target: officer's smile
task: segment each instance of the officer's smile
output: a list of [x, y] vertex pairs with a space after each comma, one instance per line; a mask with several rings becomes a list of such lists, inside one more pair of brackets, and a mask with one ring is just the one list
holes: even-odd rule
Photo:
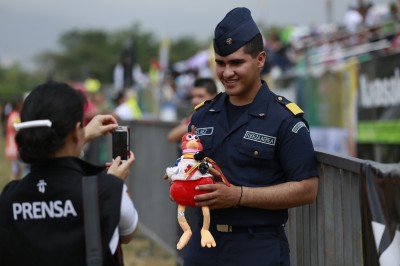
[[225, 87], [228, 88], [234, 88], [238, 83], [238, 79], [234, 79], [236, 80], [224, 80]]

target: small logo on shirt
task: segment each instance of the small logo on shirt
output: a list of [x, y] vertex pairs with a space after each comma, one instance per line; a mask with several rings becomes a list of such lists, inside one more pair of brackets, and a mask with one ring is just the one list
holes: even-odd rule
[[303, 127], [305, 127], [307, 129], [308, 133], [309, 131], [304, 122], [299, 122], [292, 128], [292, 132], [293, 132], [297, 134], [299, 130]]
[[195, 134], [198, 136], [211, 135], [213, 134], [213, 129], [215, 128], [211, 127], [206, 127], [208, 128], [196, 128]]
[[246, 131], [244, 137], [244, 139], [246, 139], [257, 142], [273, 146], [275, 146], [276, 138], [277, 137], [274, 137], [258, 133], [249, 131]]
[[47, 183], [43, 180], [39, 180], [38, 184], [37, 182], [38, 191], [42, 193], [45, 193], [45, 188], [47, 185]]

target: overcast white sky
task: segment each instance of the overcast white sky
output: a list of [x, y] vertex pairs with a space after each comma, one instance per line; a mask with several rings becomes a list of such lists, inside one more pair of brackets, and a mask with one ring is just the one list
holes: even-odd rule
[[[249, 0], [245, 1], [225, 0], [120, 0], [16, 0], [0, 0], [0, 62], [4, 63], [17, 60], [25, 64], [35, 55], [46, 50], [56, 50], [58, 46], [57, 42], [60, 35], [68, 30], [77, 29], [96, 29], [113, 30], [126, 28], [139, 22], [143, 31], [150, 31], [160, 38], [166, 36], [173, 38], [184, 36], [193, 36], [200, 40], [204, 40], [212, 36], [215, 26], [225, 15], [231, 9], [238, 6], [246, 6], [252, 11], [253, 17], [257, 22], [267, 26], [272, 24], [277, 25], [292, 24], [307, 25], [312, 22], [319, 23], [325, 23], [329, 20], [326, 5], [329, 0]], [[357, 4], [360, 0], [331, 0], [333, 22], [340, 23], [348, 6]], [[389, 3], [391, 0], [374, 0], [373, 3]]]

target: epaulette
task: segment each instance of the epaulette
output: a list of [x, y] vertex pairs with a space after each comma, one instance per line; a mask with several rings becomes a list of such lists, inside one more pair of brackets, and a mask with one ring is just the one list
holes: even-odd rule
[[204, 101], [201, 103], [195, 106], [194, 109], [196, 111], [201, 108], [208, 104], [211, 100], [207, 100], [205, 101]]
[[221, 93], [219, 93], [212, 99], [204, 101], [196, 106], [194, 108], [195, 112], [196, 111], [201, 108], [205, 106], [216, 99], [221, 95], [223, 94]]
[[281, 104], [283, 105], [288, 109], [296, 116], [298, 116], [304, 114], [304, 111], [295, 103], [291, 102], [285, 98], [281, 96], [277, 96], [277, 101]]

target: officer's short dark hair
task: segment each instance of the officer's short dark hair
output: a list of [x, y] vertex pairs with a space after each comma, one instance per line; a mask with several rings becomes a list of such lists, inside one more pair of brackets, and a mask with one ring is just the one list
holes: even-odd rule
[[256, 58], [260, 52], [264, 51], [263, 39], [261, 34], [259, 33], [252, 39], [247, 43], [244, 46], [244, 52], [251, 55], [254, 58]]
[[20, 129], [17, 133], [16, 138], [16, 142], [19, 150], [20, 158], [27, 163], [35, 163], [47, 160], [52, 157], [65, 144], [65, 140], [68, 134], [74, 130], [77, 122], [81, 122], [83, 127], [84, 112], [83, 111], [86, 100], [85, 96], [79, 91], [74, 89], [67, 84], [53, 81], [49, 81], [40, 85], [33, 89], [25, 99], [21, 113], [21, 122], [47, 119], [52, 122], [51, 127], [37, 127]]
[[207, 93], [212, 95], [217, 94], [218, 91], [217, 88], [215, 81], [211, 78], [199, 78], [197, 79], [196, 79], [193, 86], [196, 87], [202, 87], [206, 88]]

